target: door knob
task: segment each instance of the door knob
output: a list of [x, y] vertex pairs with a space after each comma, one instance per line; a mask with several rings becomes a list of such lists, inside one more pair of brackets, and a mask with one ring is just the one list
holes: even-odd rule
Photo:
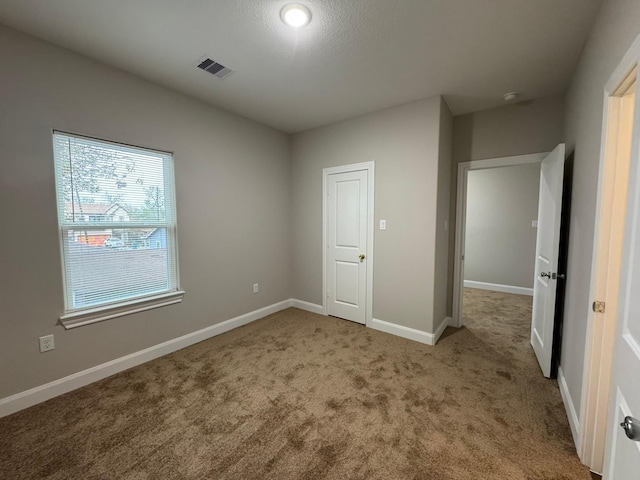
[[551, 273], [549, 272], [541, 272], [540, 276], [544, 278], [548, 278], [550, 279], [551, 277]]
[[640, 441], [640, 421], [630, 416], [626, 416], [624, 420], [620, 425], [624, 430], [627, 437], [632, 440], [636, 441]]
[[360, 254], [359, 257], [360, 261], [363, 261], [365, 258], [365, 254]]

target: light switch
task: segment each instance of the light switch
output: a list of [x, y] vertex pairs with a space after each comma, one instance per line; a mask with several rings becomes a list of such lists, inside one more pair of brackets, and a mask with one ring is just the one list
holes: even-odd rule
[[532, 226], [533, 228], [537, 228], [538, 226], [538, 220], [532, 220]]
[[379, 225], [380, 230], [386, 230], [386, 220], [380, 220], [380, 227]]

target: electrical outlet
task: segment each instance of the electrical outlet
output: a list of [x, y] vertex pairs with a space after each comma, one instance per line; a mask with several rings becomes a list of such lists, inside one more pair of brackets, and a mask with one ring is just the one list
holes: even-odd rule
[[39, 337], [40, 353], [55, 349], [54, 339], [54, 335], [52, 334], [48, 335]]
[[253, 292], [254, 294], [259, 293], [259, 285], [260, 284], [256, 283], [254, 284], [253, 285]]

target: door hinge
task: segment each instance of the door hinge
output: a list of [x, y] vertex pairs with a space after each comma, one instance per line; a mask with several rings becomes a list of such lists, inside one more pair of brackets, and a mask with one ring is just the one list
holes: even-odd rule
[[595, 313], [605, 313], [605, 302], [601, 301], [594, 301], [592, 305], [592, 308]]

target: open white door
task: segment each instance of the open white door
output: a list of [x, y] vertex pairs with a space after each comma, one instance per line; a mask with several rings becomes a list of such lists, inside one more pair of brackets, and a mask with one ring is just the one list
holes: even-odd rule
[[368, 244], [369, 202], [369, 172], [366, 168], [360, 170], [332, 173], [325, 176], [326, 201], [326, 224], [325, 231], [326, 253], [326, 314], [365, 324], [366, 322], [367, 288], [369, 257]]
[[[618, 305], [618, 324], [616, 333], [611, 386], [611, 397], [612, 403], [609, 416], [609, 428], [606, 445], [604, 476], [604, 480], [637, 480], [640, 476], [640, 288], [640, 236], [638, 231], [640, 216], [640, 125], [636, 118], [634, 122], [625, 234], [620, 287], [620, 299]], [[635, 97], [635, 114], [640, 111], [638, 104], [640, 96]]]
[[565, 144], [560, 144], [544, 158], [541, 164], [541, 168], [535, 267], [534, 292], [532, 317], [531, 342], [544, 376], [550, 378], [551, 368], [557, 276], [562, 200], [562, 193], [564, 170]]

